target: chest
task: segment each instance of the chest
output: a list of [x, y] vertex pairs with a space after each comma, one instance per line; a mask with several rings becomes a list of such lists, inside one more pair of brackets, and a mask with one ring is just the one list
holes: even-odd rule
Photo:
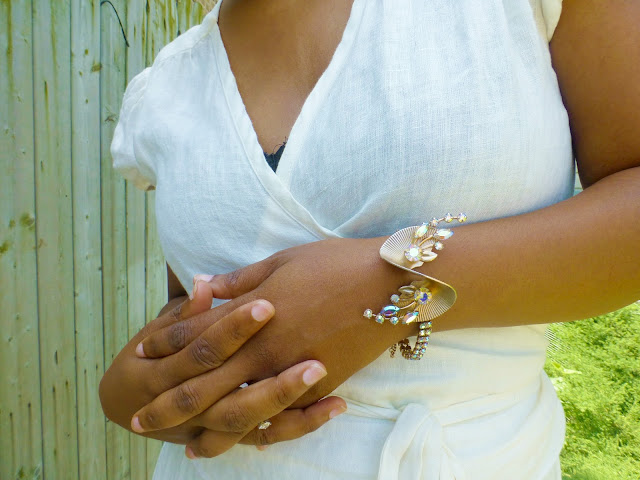
[[219, 15], [219, 27], [231, 67], [241, 96], [248, 114], [251, 119], [260, 144], [265, 152], [272, 152], [287, 139], [307, 97], [330, 62], [348, 21], [353, 0], [312, 0], [293, 2], [286, 0], [260, 0], [249, 2], [237, 0], [225, 0], [222, 4]]

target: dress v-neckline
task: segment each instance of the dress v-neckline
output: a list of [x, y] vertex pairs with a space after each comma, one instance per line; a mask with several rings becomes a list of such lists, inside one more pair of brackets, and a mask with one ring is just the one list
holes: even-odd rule
[[219, 0], [210, 15], [214, 24], [214, 49], [217, 65], [217, 70], [232, 120], [241, 143], [247, 160], [255, 174], [269, 194], [277, 203], [303, 226], [320, 238], [329, 236], [336, 237], [335, 233], [319, 224], [302, 204], [293, 198], [288, 187], [293, 169], [303, 153], [302, 147], [306, 136], [309, 132], [316, 110], [322, 107], [322, 99], [327, 95], [346, 60], [356, 37], [363, 15], [366, 0], [354, 0], [351, 9], [350, 14], [341, 38], [327, 67], [318, 80], [305, 100], [287, 139], [287, 143], [279, 163], [277, 171], [273, 171], [265, 159], [263, 151], [239, 90], [222, 38], [218, 23], [219, 14], [222, 0]]
[[[328, 65], [306, 98], [287, 138], [287, 143], [279, 163], [277, 176], [288, 176], [299, 144], [299, 137], [304, 136], [304, 130], [314, 115], [314, 111], [321, 106], [323, 97], [329, 90], [346, 59], [362, 17], [362, 0], [354, 0], [351, 9], [344, 31]], [[263, 151], [239, 90], [235, 76], [231, 68], [230, 63], [218, 24], [220, 9], [223, 1], [219, 0], [212, 14], [215, 24], [218, 70], [223, 79], [224, 91], [234, 121], [239, 130], [249, 130], [249, 135], [241, 138], [250, 161], [254, 164], [266, 165]], [[274, 173], [269, 167], [268, 171]]]

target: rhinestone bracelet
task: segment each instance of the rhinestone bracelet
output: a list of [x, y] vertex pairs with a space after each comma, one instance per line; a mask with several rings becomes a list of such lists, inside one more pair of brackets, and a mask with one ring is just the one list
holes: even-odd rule
[[408, 227], [397, 232], [386, 240], [380, 250], [381, 259], [424, 278], [399, 288], [398, 293], [391, 295], [391, 304], [384, 306], [377, 315], [370, 309], [365, 309], [364, 316], [381, 324], [388, 320], [392, 325], [420, 323], [416, 345], [412, 349], [408, 339], [404, 339], [391, 347], [390, 351], [392, 358], [398, 348], [405, 359], [420, 360], [424, 354], [428, 345], [432, 329], [432, 319], [444, 313], [455, 303], [456, 293], [452, 286], [414, 270], [425, 263], [433, 261], [438, 255], [433, 250], [441, 251], [444, 247], [442, 242], [454, 235], [451, 229], [437, 229], [438, 225], [443, 222], [450, 223], [455, 220], [462, 224], [468, 218], [461, 212], [457, 217], [447, 213], [443, 218], [435, 218], [419, 226]]

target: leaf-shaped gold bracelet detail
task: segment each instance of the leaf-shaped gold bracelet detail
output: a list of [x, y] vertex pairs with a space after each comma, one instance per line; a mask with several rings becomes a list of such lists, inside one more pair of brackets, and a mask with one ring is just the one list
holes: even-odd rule
[[398, 267], [411, 272], [423, 278], [399, 288], [398, 293], [391, 295], [391, 304], [384, 306], [377, 315], [370, 309], [365, 310], [364, 317], [372, 319], [381, 324], [388, 320], [392, 325], [420, 323], [416, 345], [412, 349], [407, 338], [390, 348], [392, 358], [399, 346], [403, 358], [411, 360], [420, 360], [426, 351], [432, 329], [432, 319], [446, 312], [456, 302], [456, 293], [454, 288], [443, 282], [413, 270], [425, 263], [433, 261], [438, 255], [434, 250], [441, 251], [444, 247], [443, 242], [454, 234], [452, 230], [438, 227], [442, 222], [449, 223], [456, 220], [460, 223], [466, 222], [467, 216], [461, 212], [457, 217], [447, 213], [443, 218], [435, 218], [419, 226], [408, 227], [397, 232], [386, 240], [380, 250], [381, 258]]

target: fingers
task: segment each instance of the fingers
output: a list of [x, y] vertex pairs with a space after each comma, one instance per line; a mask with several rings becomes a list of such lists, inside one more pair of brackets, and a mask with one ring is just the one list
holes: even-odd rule
[[220, 275], [195, 275], [194, 280], [194, 287], [188, 301], [184, 302], [167, 314], [167, 318], [163, 318], [158, 325], [165, 329], [156, 332], [137, 345], [135, 351], [139, 357], [157, 358], [170, 355], [182, 349], [195, 338], [208, 326], [204, 320], [197, 322], [183, 322], [183, 320], [190, 318], [211, 308], [211, 302], [213, 298], [226, 299], [236, 298], [255, 289], [283, 262], [280, 254], [276, 254], [262, 261], [229, 273]]
[[[193, 318], [186, 321], [178, 321], [161, 329], [156, 331], [142, 340], [136, 348], [136, 355], [148, 358], [159, 358], [168, 356], [180, 351], [192, 342], [211, 326], [211, 316], [204, 316], [201, 318]], [[231, 310], [234, 306], [230, 304], [226, 304], [220, 306], [215, 309], [216, 313], [224, 314], [226, 309], [232, 315], [237, 310]], [[239, 314], [232, 317], [232, 321], [240, 321], [247, 316], [248, 311], [244, 308]], [[198, 288], [197, 295], [203, 290], [211, 290], [207, 283], [197, 282]], [[186, 301], [182, 310], [191, 306], [190, 301]], [[266, 302], [266, 308], [274, 309], [271, 305]], [[182, 313], [180, 319], [186, 319], [185, 314]], [[195, 297], [194, 301], [197, 299], [201, 301], [201, 297]], [[221, 319], [228, 318], [229, 314]], [[192, 313], [191, 309], [186, 313]], [[274, 314], [272, 313], [268, 318]]]
[[192, 442], [185, 447], [185, 454], [189, 459], [204, 458], [211, 458], [219, 455], [225, 452], [238, 443], [239, 435], [234, 433], [206, 430]]
[[[189, 379], [219, 367], [238, 350], [241, 346], [264, 326], [273, 317], [275, 310], [271, 304], [264, 300], [258, 300], [241, 306], [212, 325], [183, 349], [163, 361], [160, 367], [168, 389]], [[155, 355], [161, 346], [155, 345], [148, 348]]]
[[276, 415], [288, 407], [311, 387], [327, 374], [326, 370], [322, 364], [316, 361], [306, 361], [289, 368], [278, 375], [261, 381], [239, 390], [231, 394], [212, 406], [200, 417], [199, 422], [208, 429], [238, 433], [244, 435], [262, 421]]
[[326, 371], [320, 362], [308, 361], [289, 368], [277, 376], [264, 380], [244, 389], [239, 390], [226, 396], [222, 401], [218, 402], [221, 397], [234, 389], [229, 384], [229, 378], [239, 378], [234, 375], [218, 375], [215, 380], [227, 383], [225, 391], [221, 392], [213, 378], [207, 378], [209, 374], [194, 378], [162, 394], [149, 404], [138, 411], [132, 420], [132, 429], [137, 432], [142, 432], [170, 428], [180, 424], [207, 410], [206, 414], [201, 416], [201, 422], [207, 429], [230, 432], [239, 434], [238, 440], [261, 421], [285, 409], [314, 384], [326, 375]]
[[[272, 377], [230, 394], [211, 407], [198, 418], [197, 422], [206, 428], [207, 432], [188, 444], [186, 454], [190, 457], [210, 457], [220, 454], [245, 437], [247, 433], [255, 430], [269, 436], [260, 439], [257, 432], [255, 440], [272, 443], [281, 439], [296, 438], [317, 428], [328, 421], [330, 412], [335, 410], [335, 414], [342, 413], [347, 405], [340, 399], [330, 399], [308, 408], [310, 414], [306, 415], [302, 410], [284, 414], [280, 414], [313, 385], [327, 374], [321, 363], [314, 361], [307, 361], [286, 370], [276, 377]], [[264, 430], [256, 430], [256, 425], [268, 418], [277, 419], [283, 423], [270, 434], [265, 433], [271, 428]]]
[[[188, 299], [180, 303], [171, 310], [154, 321], [157, 329], [165, 328], [204, 312], [210, 310], [213, 298], [213, 292], [210, 286], [205, 282], [194, 282], [194, 287], [191, 294]], [[136, 347], [135, 352], [138, 357], [143, 358], [147, 357], [142, 341]], [[148, 331], [143, 330], [143, 335], [148, 335]]]
[[333, 418], [345, 412], [347, 408], [345, 401], [338, 397], [328, 397], [304, 409], [286, 410], [270, 419], [272, 424], [269, 428], [262, 430], [254, 427], [239, 443], [255, 445], [262, 449], [269, 445], [279, 442], [293, 440], [301, 437], [316, 430]]
[[256, 427], [238, 441], [240, 435], [236, 433], [205, 430], [194, 440], [185, 447], [185, 454], [189, 459], [214, 457], [223, 453], [237, 443], [256, 445], [259, 450], [264, 450], [270, 445], [299, 438], [318, 429], [330, 420], [345, 412], [347, 408], [345, 401], [338, 397], [328, 397], [304, 409], [286, 410], [270, 418], [272, 425], [266, 429], [262, 430]]
[[[224, 370], [224, 375], [215, 375], [216, 369], [230, 357], [273, 316], [275, 309], [270, 303], [264, 300], [258, 300], [241, 306], [211, 326], [185, 348], [169, 358], [162, 359], [158, 367], [164, 392], [135, 414], [131, 424], [134, 431], [141, 432], [173, 427], [197, 415], [238, 386], [238, 378], [247, 378], [247, 371], [236, 371], [243, 368], [231, 365]], [[169, 328], [169, 330], [188, 322], [182, 322]], [[153, 338], [154, 334], [143, 342]]]
[[227, 299], [236, 298], [255, 289], [274, 272], [281, 262], [280, 258], [277, 254], [264, 260], [226, 274], [216, 275], [209, 278], [209, 283], [216, 298]]
[[214, 297], [211, 287], [206, 281], [198, 280], [198, 274], [194, 279], [194, 285], [188, 301], [186, 303], [187, 312], [183, 312], [183, 318], [188, 318], [193, 315], [200, 313], [211, 308], [212, 301]]

